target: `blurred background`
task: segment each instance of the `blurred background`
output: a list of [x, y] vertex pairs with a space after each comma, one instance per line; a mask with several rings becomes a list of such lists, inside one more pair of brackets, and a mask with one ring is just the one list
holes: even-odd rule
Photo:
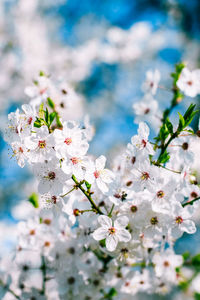
[[[31, 83], [41, 70], [50, 75], [55, 80], [61, 80], [70, 84], [75, 90], [79, 96], [78, 106], [71, 116], [72, 119], [82, 119], [86, 113], [90, 116], [91, 121], [95, 128], [96, 134], [91, 144], [90, 152], [96, 155], [104, 154], [111, 159], [130, 139], [136, 132], [137, 126], [134, 122], [134, 114], [132, 108], [132, 104], [139, 101], [143, 96], [141, 85], [145, 78], [145, 71], [159, 69], [161, 76], [161, 85], [170, 89], [172, 81], [169, 74], [174, 70], [174, 64], [186, 60], [190, 69], [199, 68], [200, 60], [199, 42], [200, 36], [200, 0], [89, 0], [0, 0], [0, 125], [3, 129], [9, 112], [14, 111], [24, 103], [28, 103], [29, 99], [24, 92], [25, 87]], [[20, 169], [16, 163], [11, 157], [9, 147], [3, 140], [3, 133], [0, 142], [0, 215], [1, 219], [0, 228], [1, 254], [14, 243], [15, 235], [13, 227], [21, 216], [16, 210], [15, 205], [28, 197], [36, 187], [30, 172], [27, 168]], [[200, 252], [200, 246], [197, 242], [199, 238], [199, 231], [193, 236], [183, 236], [176, 246], [179, 253], [189, 249], [192, 253]], [[162, 110], [169, 105], [172, 95], [167, 89], [160, 89], [156, 96]], [[179, 107], [179, 111], [183, 110], [192, 99], [186, 99]]]

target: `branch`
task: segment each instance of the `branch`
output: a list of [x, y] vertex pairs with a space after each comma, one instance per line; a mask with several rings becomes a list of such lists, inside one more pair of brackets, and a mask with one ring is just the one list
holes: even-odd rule
[[72, 179], [76, 184], [76, 185], [82, 192], [87, 198], [91, 204], [92, 208], [95, 209], [95, 210], [97, 213], [102, 215], [104, 213], [101, 210], [95, 203], [91, 197], [91, 196], [90, 192], [86, 191], [82, 186], [82, 183], [78, 182], [78, 181], [74, 175], [72, 175]]
[[46, 291], [46, 269], [45, 258], [42, 254], [42, 264], [40, 268], [42, 272], [43, 277], [42, 292], [41, 291], [42, 295], [45, 295]]
[[198, 197], [190, 201], [183, 204], [181, 205], [184, 207], [188, 205], [193, 205], [193, 203], [199, 200], [200, 200], [200, 197]]

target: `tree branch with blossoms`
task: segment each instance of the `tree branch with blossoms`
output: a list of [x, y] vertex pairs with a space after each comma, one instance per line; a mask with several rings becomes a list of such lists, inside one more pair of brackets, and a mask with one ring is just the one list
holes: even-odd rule
[[[199, 207], [200, 192], [198, 174], [195, 160], [198, 155], [199, 136], [189, 127], [197, 112], [194, 104], [190, 104], [183, 115], [179, 114], [177, 126], [170, 121], [170, 114], [186, 96], [200, 94], [198, 70], [190, 72], [183, 63], [177, 65], [173, 74], [172, 99], [170, 106], [161, 114], [154, 96], [159, 85], [160, 75], [158, 71], [149, 71], [143, 86], [145, 96], [140, 103], [134, 103], [133, 107], [137, 116], [134, 120], [139, 123], [137, 133], [114, 161], [112, 170], [106, 169], [106, 157], [102, 155], [96, 158], [88, 154], [89, 143], [93, 136], [93, 130], [87, 118], [82, 125], [60, 115], [59, 108], [54, 99], [55, 94], [61, 101], [68, 101], [68, 92], [61, 86], [57, 86], [42, 71], [36, 81], [37, 85], [33, 87], [36, 100], [32, 99], [30, 105], [23, 105], [22, 110], [9, 114], [7, 127], [5, 131], [5, 138], [10, 145], [20, 167], [24, 167], [25, 163], [30, 165], [38, 181], [38, 191], [29, 197], [29, 201], [34, 207], [33, 217], [19, 224], [19, 244], [23, 245], [16, 253], [16, 259], [12, 264], [16, 274], [20, 273], [18, 263], [21, 254], [26, 258], [25, 249], [31, 251], [33, 258], [36, 253], [42, 254], [42, 265], [38, 268], [41, 272], [41, 290], [37, 289], [33, 286], [26, 286], [26, 282], [21, 285], [20, 298], [35, 297], [48, 297], [51, 292], [59, 298], [74, 299], [81, 294], [84, 299], [110, 299], [134, 297], [136, 293], [142, 292], [162, 294], [176, 286], [185, 292], [199, 276], [199, 254], [195, 256], [179, 255], [174, 252], [174, 243], [185, 233], [193, 235], [196, 231], [194, 213]], [[150, 129], [147, 124], [155, 121], [158, 129], [154, 142], [149, 140]], [[184, 273], [184, 267], [194, 269], [194, 275], [189, 279]], [[19, 286], [22, 275], [17, 279], [11, 276]], [[18, 295], [8, 284], [11, 293]], [[51, 276], [47, 278], [47, 270]]]

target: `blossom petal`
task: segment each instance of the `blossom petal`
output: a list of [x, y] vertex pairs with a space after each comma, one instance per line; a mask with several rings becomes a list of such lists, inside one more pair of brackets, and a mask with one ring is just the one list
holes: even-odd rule
[[88, 172], [86, 170], [86, 173], [84, 177], [85, 177], [85, 180], [91, 184], [94, 182], [95, 178], [93, 174], [94, 173]]
[[181, 225], [180, 223], [180, 228], [181, 230], [186, 232], [190, 234], [192, 234], [196, 232], [196, 227], [194, 222], [190, 220], [184, 220], [184, 221]]
[[51, 187], [51, 183], [47, 180], [42, 179], [39, 183], [38, 188], [38, 190], [40, 194], [44, 194], [50, 191]]
[[118, 218], [117, 219], [114, 223], [114, 227], [119, 228], [119, 229], [124, 228], [128, 225], [129, 221], [128, 217], [124, 216], [122, 216]]
[[98, 221], [101, 226], [105, 228], [109, 228], [112, 227], [112, 222], [111, 218], [108, 217], [103, 215], [101, 215], [98, 217]]
[[94, 234], [92, 234], [94, 239], [97, 240], [101, 240], [105, 239], [108, 233], [108, 231], [105, 227], [101, 227], [97, 229], [92, 233]]
[[96, 159], [95, 164], [97, 170], [103, 170], [105, 166], [106, 161], [106, 157], [102, 155]]
[[96, 181], [98, 188], [104, 193], [108, 192], [109, 189], [108, 188], [106, 184], [105, 184], [99, 177]]
[[148, 139], [149, 133], [149, 128], [147, 124], [143, 122], [142, 121], [139, 125], [138, 131], [138, 135], [142, 138], [144, 138], [146, 140]]
[[118, 242], [118, 238], [116, 234], [110, 234], [106, 239], [106, 246], [107, 250], [112, 252], [113, 251], [116, 249]]
[[128, 230], [122, 229], [121, 229], [117, 231], [117, 234], [119, 241], [127, 242], [131, 240], [131, 235]]

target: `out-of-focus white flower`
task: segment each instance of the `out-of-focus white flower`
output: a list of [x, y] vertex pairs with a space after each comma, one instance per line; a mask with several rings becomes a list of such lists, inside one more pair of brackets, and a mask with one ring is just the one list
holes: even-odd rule
[[179, 78], [177, 82], [177, 85], [180, 90], [183, 91], [186, 96], [195, 97], [200, 93], [200, 69], [199, 69], [192, 71], [185, 67], [182, 71]]
[[154, 71], [150, 70], [146, 72], [146, 79], [142, 86], [143, 91], [146, 93], [152, 93], [150, 94], [155, 95], [157, 90], [160, 79], [160, 73], [157, 69]]
[[167, 250], [161, 253], [155, 253], [155, 255], [153, 257], [152, 261], [155, 265], [155, 269], [156, 275], [164, 280], [164, 281], [167, 280], [167, 282], [174, 282], [177, 280], [176, 271], [175, 269], [183, 264], [183, 259], [182, 255], [176, 255], [171, 249], [167, 249]]

